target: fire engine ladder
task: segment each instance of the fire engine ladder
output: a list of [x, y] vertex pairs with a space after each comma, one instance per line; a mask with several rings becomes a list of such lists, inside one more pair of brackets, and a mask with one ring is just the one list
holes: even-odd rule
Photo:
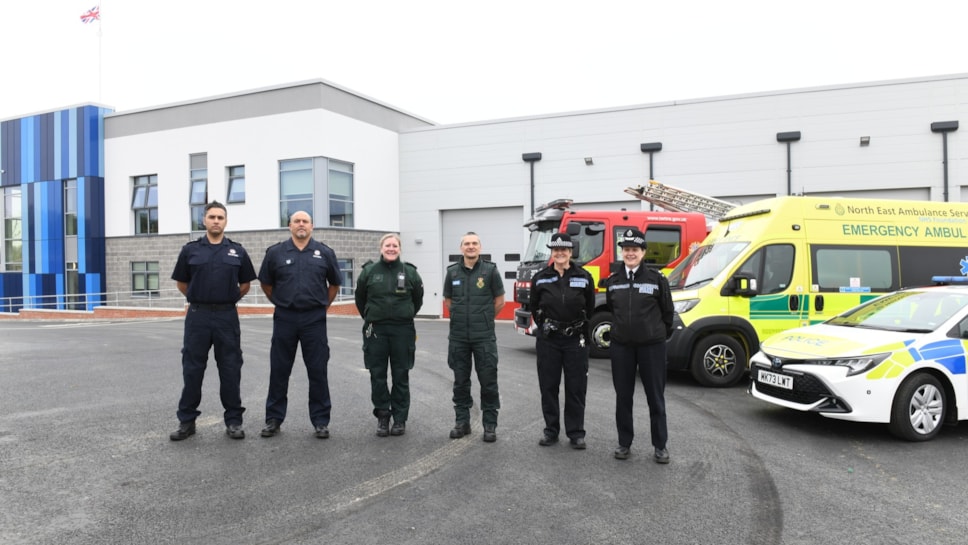
[[730, 212], [736, 205], [722, 200], [666, 185], [651, 179], [646, 186], [630, 187], [626, 188], [625, 192], [640, 199], [674, 212], [697, 212], [702, 213], [711, 220], [718, 220]]

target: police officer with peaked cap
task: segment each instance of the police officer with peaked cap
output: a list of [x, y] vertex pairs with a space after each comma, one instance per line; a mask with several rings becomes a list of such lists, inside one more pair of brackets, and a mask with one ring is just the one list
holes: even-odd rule
[[586, 449], [584, 420], [589, 351], [588, 321], [595, 308], [595, 288], [592, 276], [571, 259], [574, 245], [570, 236], [564, 233], [554, 233], [548, 245], [552, 252], [551, 264], [538, 272], [532, 279], [531, 299], [534, 305], [537, 334], [536, 346], [538, 379], [545, 426], [538, 445], [549, 446], [558, 441], [560, 430], [559, 387], [563, 373], [565, 400], [564, 415], [565, 433], [574, 449]]
[[618, 434], [618, 446], [614, 453], [615, 459], [628, 459], [634, 434], [633, 423], [633, 398], [637, 374], [641, 378], [649, 406], [651, 437], [655, 462], [665, 464], [670, 460], [667, 448], [668, 435], [664, 391], [667, 375], [666, 350], [665, 341], [671, 336], [674, 310], [667, 278], [658, 271], [643, 264], [645, 238], [641, 231], [630, 227], [622, 234], [620, 242], [624, 266], [606, 280], [606, 299], [614, 320], [610, 332], [610, 351], [613, 383], [616, 394], [616, 423]]
[[203, 222], [206, 230], [206, 235], [182, 247], [171, 277], [189, 304], [185, 319], [182, 354], [183, 388], [177, 412], [180, 427], [169, 435], [172, 441], [184, 440], [195, 433], [195, 420], [200, 414], [198, 407], [201, 401], [203, 381], [209, 350], [213, 347], [220, 380], [220, 394], [227, 434], [234, 439], [243, 439], [245, 435], [242, 426], [244, 408], [241, 401], [240, 388], [242, 359], [240, 327], [236, 304], [249, 290], [250, 282], [256, 278], [251, 260], [243, 247], [224, 236], [227, 214], [225, 207], [216, 200], [205, 206]]

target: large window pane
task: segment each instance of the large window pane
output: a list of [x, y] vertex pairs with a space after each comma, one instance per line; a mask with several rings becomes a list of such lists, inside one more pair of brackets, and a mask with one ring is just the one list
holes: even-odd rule
[[313, 178], [311, 169], [304, 171], [294, 171], [281, 173], [281, 192], [284, 198], [289, 199], [301, 197], [311, 197], [313, 194]]
[[337, 161], [329, 161], [328, 185], [330, 218], [329, 222], [330, 226], [353, 227], [353, 165]]
[[280, 226], [287, 226], [290, 218], [292, 214], [299, 211], [303, 211], [312, 214], [312, 199], [299, 200], [289, 201], [281, 203], [280, 214]]
[[280, 226], [288, 226], [288, 220], [292, 213], [299, 211], [305, 211], [313, 215], [314, 184], [313, 165], [312, 159], [300, 159], [296, 160], [280, 161]]

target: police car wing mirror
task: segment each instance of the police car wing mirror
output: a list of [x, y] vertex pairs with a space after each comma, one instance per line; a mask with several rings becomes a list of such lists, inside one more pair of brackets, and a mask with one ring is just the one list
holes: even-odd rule
[[747, 273], [736, 273], [725, 285], [721, 294], [724, 296], [734, 295], [744, 297], [751, 297], [758, 294], [757, 281], [754, 275]]

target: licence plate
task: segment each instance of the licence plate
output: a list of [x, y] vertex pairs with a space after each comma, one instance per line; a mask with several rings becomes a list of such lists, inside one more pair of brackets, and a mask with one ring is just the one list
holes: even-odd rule
[[779, 374], [767, 371], [760, 369], [762, 370], [758, 370], [758, 381], [765, 384], [789, 390], [793, 390], [793, 377]]

